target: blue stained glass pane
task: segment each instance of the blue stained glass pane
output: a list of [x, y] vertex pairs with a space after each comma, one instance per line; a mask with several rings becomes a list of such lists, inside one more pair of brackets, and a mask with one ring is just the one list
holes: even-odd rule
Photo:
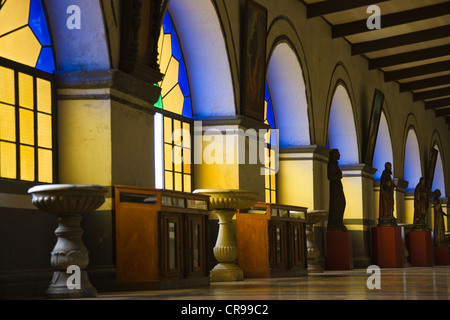
[[184, 100], [183, 110], [182, 115], [189, 118], [192, 118], [193, 114], [192, 113], [192, 108], [191, 101], [190, 97], [186, 97]]
[[182, 59], [180, 60], [179, 69], [179, 77], [178, 81], [183, 94], [185, 97], [190, 95], [190, 92], [189, 87], [184, 59]]
[[271, 128], [275, 129], [275, 122], [273, 110], [272, 103], [270, 99], [269, 99], [267, 103], [267, 120]]
[[53, 73], [55, 69], [55, 67], [53, 53], [52, 49], [49, 47], [45, 47], [41, 49], [40, 55], [37, 63], [36, 68], [49, 73]]
[[30, 0], [30, 6], [29, 25], [32, 30], [42, 46], [50, 46], [51, 42], [49, 33], [45, 16], [41, 1], [42, 0]]
[[170, 15], [167, 12], [164, 16], [163, 23], [163, 30], [165, 34], [170, 33], [171, 33], [173, 25], [172, 22]]
[[270, 98], [270, 95], [267, 82], [265, 82], [265, 99], [267, 102]]
[[176, 60], [181, 61], [179, 60], [183, 57], [182, 56], [180, 45], [178, 39], [178, 37], [175, 31], [175, 29], [174, 28], [171, 35], [172, 43], [172, 54], [175, 58]]

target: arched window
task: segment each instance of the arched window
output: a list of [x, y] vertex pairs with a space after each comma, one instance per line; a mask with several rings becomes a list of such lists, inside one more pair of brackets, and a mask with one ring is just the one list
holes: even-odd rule
[[273, 109], [272, 102], [269, 89], [267, 81], [265, 85], [265, 90], [264, 123], [270, 125], [271, 129], [269, 129], [265, 136], [266, 147], [265, 148], [265, 201], [269, 203], [276, 203], [277, 199], [276, 176], [276, 167], [277, 155], [275, 150], [270, 145], [276, 145], [277, 141], [276, 136], [276, 131], [273, 129], [276, 129], [275, 119]]
[[192, 149], [191, 145], [192, 121], [192, 112], [191, 99], [188, 79], [184, 60], [177, 33], [169, 13], [167, 11], [164, 18], [158, 45], [160, 70], [164, 75], [163, 80], [158, 84], [161, 88], [161, 95], [159, 101], [154, 105], [157, 109], [155, 116], [155, 184], [157, 188], [188, 192], [192, 191]]
[[54, 179], [54, 137], [53, 97], [52, 75], [55, 67], [52, 48], [52, 44], [44, 8], [40, 0], [0, 0], [0, 178], [35, 182], [52, 183]]

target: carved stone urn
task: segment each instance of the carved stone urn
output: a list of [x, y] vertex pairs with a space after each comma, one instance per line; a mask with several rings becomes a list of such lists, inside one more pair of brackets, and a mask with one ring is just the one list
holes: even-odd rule
[[229, 189], [223, 190], [203, 189], [193, 191], [196, 193], [204, 194], [210, 196], [210, 209], [219, 217], [219, 230], [216, 243], [213, 249], [214, 255], [219, 263], [210, 271], [210, 281], [214, 282], [227, 281], [239, 281], [244, 279], [242, 269], [237, 266], [236, 261], [238, 256], [238, 252], [235, 229], [232, 228], [232, 220], [238, 209], [242, 209], [249, 208], [257, 202], [256, 197], [258, 193], [250, 191]]
[[48, 213], [57, 215], [58, 222], [58, 226], [55, 232], [57, 239], [56, 245], [51, 253], [51, 265], [55, 270], [50, 284], [46, 292], [46, 297], [52, 299], [76, 298], [85, 297], [93, 297], [97, 296], [97, 292], [90, 282], [86, 271], [85, 270], [89, 263], [89, 256], [88, 251], [82, 240], [83, 231], [80, 225], [82, 214], [94, 211], [104, 203], [105, 199], [106, 188], [101, 186], [87, 185], [53, 184], [55, 185], [42, 185], [36, 186], [28, 190], [28, 193], [32, 195], [32, 203], [38, 208]]
[[319, 210], [313, 210], [307, 211], [306, 218], [307, 222], [306, 229], [307, 251], [307, 257], [308, 273], [323, 273], [323, 268], [319, 265], [318, 260], [319, 255], [320, 257], [320, 251], [314, 240], [314, 224], [320, 223], [320, 222], [324, 221], [329, 211]]

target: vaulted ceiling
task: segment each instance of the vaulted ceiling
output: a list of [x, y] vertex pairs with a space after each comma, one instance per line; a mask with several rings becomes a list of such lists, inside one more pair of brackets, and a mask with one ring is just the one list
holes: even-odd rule
[[[425, 108], [434, 110], [436, 117], [444, 117], [450, 129], [450, 0], [300, 0], [307, 8], [307, 18], [322, 17], [331, 27], [332, 38], [344, 38], [351, 46], [351, 55], [364, 55], [369, 60], [369, 69], [380, 69], [384, 74], [384, 80], [388, 82], [395, 81], [399, 83], [400, 92], [410, 91], [413, 95], [413, 101], [423, 101]], [[367, 20], [372, 14], [366, 12], [367, 7], [374, 4], [380, 8], [381, 18], [381, 28], [372, 30], [367, 27]]]

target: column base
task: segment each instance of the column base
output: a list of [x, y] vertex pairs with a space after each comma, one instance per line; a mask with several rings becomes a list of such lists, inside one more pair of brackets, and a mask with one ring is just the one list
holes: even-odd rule
[[353, 270], [353, 252], [352, 239], [351, 232], [338, 232], [328, 231], [326, 234], [326, 249], [327, 255], [326, 259], [327, 263], [327, 270]]
[[372, 228], [372, 263], [382, 268], [402, 268], [404, 264], [404, 253], [403, 230], [401, 226], [380, 226]]
[[408, 249], [409, 253], [409, 261], [412, 266], [433, 266], [433, 247], [432, 236], [431, 231], [415, 231], [413, 230], [406, 234], [406, 245]]
[[213, 282], [239, 281], [244, 281], [243, 270], [240, 268], [235, 264], [231, 263], [218, 263], [210, 272], [210, 281]]
[[[97, 291], [90, 282], [86, 271], [80, 271], [80, 289], [69, 289], [67, 285], [67, 280], [72, 275], [62, 271], [55, 271], [50, 285], [47, 289], [45, 297], [48, 299], [63, 299], [78, 298], [97, 297]], [[68, 281], [71, 283], [73, 281]]]
[[450, 250], [448, 246], [435, 246], [434, 249], [434, 261], [435, 265], [450, 265]]

